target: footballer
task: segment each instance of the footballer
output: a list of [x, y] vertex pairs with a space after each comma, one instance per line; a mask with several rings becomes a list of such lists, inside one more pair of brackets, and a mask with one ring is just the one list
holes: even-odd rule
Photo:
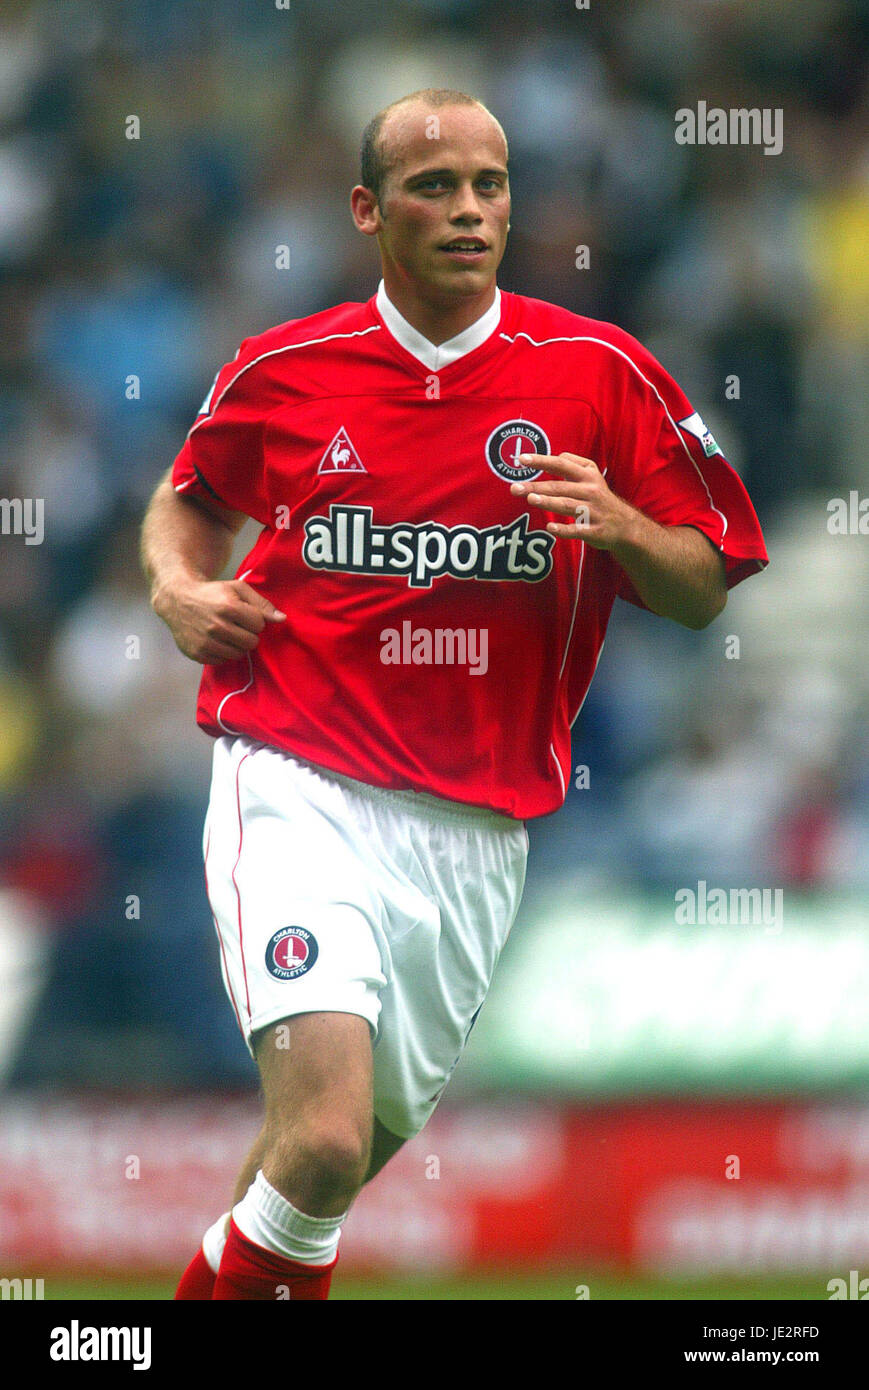
[[[203, 666], [196, 721], [214, 740], [213, 776], [204, 832], [205, 875], [228, 999], [262, 1080], [264, 1124], [239, 1177], [232, 1208], [210, 1227], [176, 1291], [178, 1300], [326, 1299], [345, 1217], [360, 1189], [429, 1119], [464, 1048], [521, 901], [528, 844], [525, 822], [561, 806], [571, 772], [571, 731], [593, 676], [616, 597], [697, 630], [722, 611], [729, 587], [766, 566], [763, 537], [747, 493], [693, 406], [658, 362], [624, 330], [497, 287], [511, 217], [507, 142], [497, 119], [473, 96], [435, 88], [403, 97], [373, 118], [363, 136], [361, 177], [350, 198], [355, 226], [378, 243], [383, 279], [367, 303], [344, 303], [246, 339], [217, 377], [169, 473], [156, 488], [143, 525], [142, 550], [154, 607], [184, 654]], [[425, 634], [486, 634], [486, 670], [432, 657]], [[234, 579], [221, 579], [237, 532], [248, 517], [262, 529]], [[383, 660], [385, 634], [413, 634], [401, 660]]]

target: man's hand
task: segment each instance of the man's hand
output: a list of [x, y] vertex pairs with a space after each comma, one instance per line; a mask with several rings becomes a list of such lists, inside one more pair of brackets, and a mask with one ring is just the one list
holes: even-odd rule
[[612, 492], [595, 461], [565, 452], [559, 456], [520, 454], [519, 461], [557, 475], [557, 480], [514, 483], [510, 492], [523, 497], [533, 506], [572, 518], [569, 522], [547, 522], [546, 530], [558, 537], [581, 540], [594, 548], [608, 551], [627, 574], [640, 598], [650, 610], [695, 630], [705, 627], [725, 608], [727, 597], [725, 561], [712, 542], [693, 526], [662, 526]]
[[220, 505], [175, 493], [169, 469], [156, 488], [143, 521], [141, 547], [143, 566], [150, 583], [152, 609], [168, 626], [180, 651], [195, 662], [214, 664], [241, 658], [256, 647], [267, 622], [284, 622], [286, 616], [242, 579], [224, 580], [217, 578], [229, 562], [235, 537], [247, 519], [245, 515]]
[[179, 649], [193, 661], [212, 664], [238, 659], [255, 648], [267, 623], [285, 621], [286, 616], [242, 579], [228, 581], [196, 579], [175, 575], [173, 582], [162, 585], [153, 595], [152, 606], [156, 614], [167, 623]]
[[519, 462], [558, 475], [558, 480], [515, 483], [511, 486], [511, 493], [524, 496], [531, 505], [571, 517], [568, 523], [548, 522], [546, 530], [559, 537], [581, 539], [595, 548], [611, 549], [627, 537], [639, 513], [610, 490], [601, 471], [593, 460], [567, 453], [557, 456], [530, 454], [519, 454]]

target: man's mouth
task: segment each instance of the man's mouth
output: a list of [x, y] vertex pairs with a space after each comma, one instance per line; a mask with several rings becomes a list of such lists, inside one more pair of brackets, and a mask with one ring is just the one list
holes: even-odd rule
[[488, 249], [487, 245], [481, 238], [473, 237], [458, 237], [445, 244], [440, 248], [452, 257], [471, 262], [483, 255]]

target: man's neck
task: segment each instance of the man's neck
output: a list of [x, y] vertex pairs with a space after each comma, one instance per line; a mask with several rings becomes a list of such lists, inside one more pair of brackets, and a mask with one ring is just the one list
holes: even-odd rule
[[423, 299], [413, 289], [392, 280], [384, 273], [384, 287], [389, 300], [407, 322], [432, 344], [437, 346], [452, 339], [479, 320], [494, 303], [497, 288], [494, 282], [479, 294], [460, 299], [448, 304]]

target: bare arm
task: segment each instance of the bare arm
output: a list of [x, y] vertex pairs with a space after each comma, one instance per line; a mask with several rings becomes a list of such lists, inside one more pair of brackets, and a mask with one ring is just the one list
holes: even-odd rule
[[594, 461], [567, 453], [557, 456], [521, 455], [521, 461], [559, 475], [559, 480], [512, 484], [512, 491], [542, 509], [563, 513], [570, 523], [548, 523], [547, 529], [556, 536], [582, 540], [595, 548], [608, 550], [627, 574], [647, 608], [694, 630], [707, 626], [726, 606], [727, 596], [724, 560], [703, 534], [691, 526], [663, 527], [613, 493]]
[[724, 560], [705, 535], [692, 527], [664, 527], [637, 512], [624, 540], [610, 549], [613, 556], [625, 570], [642, 600], [650, 610], [695, 630], [706, 626], [726, 607], [727, 597]]
[[255, 648], [267, 622], [285, 621], [285, 615], [243, 580], [218, 580], [231, 555], [234, 537], [247, 518], [243, 514], [176, 493], [167, 472], [155, 491], [143, 522], [141, 541], [142, 564], [150, 584], [152, 608], [169, 628], [181, 652], [199, 663], [215, 663], [236, 659]]

